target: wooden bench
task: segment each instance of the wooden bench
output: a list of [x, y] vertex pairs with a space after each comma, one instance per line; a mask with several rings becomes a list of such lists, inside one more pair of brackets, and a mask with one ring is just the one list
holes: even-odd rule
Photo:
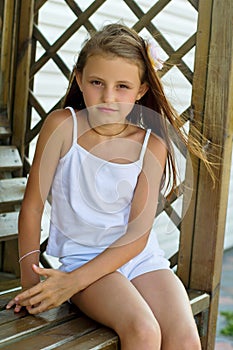
[[[5, 145], [0, 145], [0, 249], [0, 292], [0, 348], [9, 349], [42, 349], [40, 348], [53, 349], [59, 347], [59, 349], [119, 349], [119, 343], [118, 336], [111, 330], [91, 320], [85, 316], [76, 308], [66, 303], [55, 309], [47, 311], [40, 315], [36, 316], [31, 316], [24, 311], [19, 314], [14, 314], [13, 310], [6, 310], [5, 307], [8, 301], [20, 291], [19, 269], [17, 247], [18, 227], [17, 223], [18, 219], [18, 208], [22, 201], [27, 179], [23, 177], [14, 177], [14, 172], [18, 171], [23, 166], [17, 149], [13, 146]], [[188, 293], [192, 310], [198, 326], [200, 337], [206, 336], [206, 324], [205, 320], [208, 316], [210, 297], [208, 294], [200, 291], [189, 290]], [[11, 132], [5, 120], [3, 126], [0, 122], [0, 139], [5, 143]], [[42, 253], [40, 257], [40, 261], [44, 267], [50, 267], [43, 253], [47, 242], [42, 242], [41, 247]], [[177, 264], [177, 253], [170, 259], [172, 267]]]
[[[18, 279], [0, 284], [0, 348], [16, 350], [35, 349], [52, 349], [56, 348], [63, 349], [77, 349], [81, 350], [96, 349], [107, 349], [105, 350], [119, 349], [119, 340], [117, 335], [111, 330], [95, 322], [84, 315], [76, 308], [67, 303], [65, 303], [59, 307], [45, 312], [36, 316], [29, 315], [25, 310], [16, 314], [11, 310], [4, 309], [7, 302], [18, 293], [20, 289]], [[196, 317], [205, 310], [208, 310], [209, 302], [209, 294], [193, 291], [189, 291], [190, 302], [193, 312]]]
[[[25, 310], [16, 315], [13, 310], [5, 310], [5, 304], [21, 289], [17, 287], [14, 291], [10, 290], [0, 293], [0, 348], [24, 350], [27, 349], [53, 349], [59, 347], [59, 349], [107, 349], [105, 350], [117, 349], [118, 339], [117, 335], [111, 330], [97, 323], [85, 316], [75, 307], [67, 303], [65, 303], [59, 307], [45, 312], [37, 316], [31, 316]], [[13, 283], [6, 282], [3, 287], [6, 288], [7, 283], [12, 287]]]

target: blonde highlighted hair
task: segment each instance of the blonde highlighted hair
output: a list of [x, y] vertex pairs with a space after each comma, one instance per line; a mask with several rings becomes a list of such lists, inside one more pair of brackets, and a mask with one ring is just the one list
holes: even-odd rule
[[154, 133], [163, 138], [166, 144], [168, 152], [167, 160], [163, 178], [162, 185], [165, 183], [165, 175], [168, 175], [167, 187], [170, 189], [170, 194], [176, 187], [176, 180], [177, 176], [172, 144], [168, 129], [170, 125], [174, 132], [180, 139], [191, 153], [203, 160], [213, 179], [214, 179], [213, 171], [211, 165], [201, 144], [202, 136], [195, 128], [193, 133], [187, 136], [182, 129], [183, 124], [180, 117], [173, 108], [166, 97], [159, 77], [151, 63], [147, 48], [148, 42], [144, 39], [135, 31], [121, 24], [109, 24], [99, 31], [93, 34], [85, 43], [79, 54], [64, 101], [64, 107], [71, 106], [78, 110], [86, 108], [82, 95], [75, 78], [75, 71], [82, 72], [89, 57], [97, 55], [120, 57], [125, 59], [134, 64], [138, 65], [141, 76], [141, 83], [147, 83], [148, 89], [144, 96], [137, 103], [146, 109], [147, 113], [142, 114], [136, 113], [134, 109], [127, 118], [130, 122], [138, 125], [142, 125], [146, 128], [151, 128]]

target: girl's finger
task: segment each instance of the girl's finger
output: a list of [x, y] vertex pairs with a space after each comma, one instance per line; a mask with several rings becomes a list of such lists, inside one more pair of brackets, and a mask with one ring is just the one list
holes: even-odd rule
[[41, 283], [38, 283], [37, 285], [17, 295], [14, 299], [15, 303], [18, 303], [24, 300], [29, 299], [34, 296], [41, 292], [42, 286], [41, 288]]
[[34, 264], [32, 266], [34, 272], [41, 276], [43, 276], [47, 278], [48, 277], [52, 275], [54, 271], [53, 269], [49, 269], [41, 268], [38, 266]]
[[[33, 306], [33, 308], [36, 304], [38, 306], [40, 303], [47, 299], [46, 295], [45, 295], [41, 293], [33, 297], [28, 300], [25, 300], [25, 305], [26, 303], [28, 304], [24, 306]], [[24, 303], [23, 301], [22, 306]]]
[[21, 311], [22, 307], [21, 305], [16, 305], [14, 309], [14, 312], [17, 313]]
[[38, 305], [33, 306], [29, 308], [27, 308], [28, 312], [33, 315], [38, 314], [45, 311], [49, 310], [53, 308], [53, 306], [51, 306], [45, 301], [42, 302]]
[[10, 300], [6, 306], [6, 309], [10, 309], [12, 307], [16, 304], [14, 299], [11, 300], [11, 302]]

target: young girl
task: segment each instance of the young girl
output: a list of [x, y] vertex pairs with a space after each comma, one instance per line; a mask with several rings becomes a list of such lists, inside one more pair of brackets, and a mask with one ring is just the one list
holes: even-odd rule
[[[23, 306], [33, 315], [57, 306], [69, 299], [90, 317], [118, 332], [122, 349], [147, 349], [191, 350], [201, 349], [199, 338], [187, 296], [183, 285], [173, 272], [158, 245], [155, 233], [151, 229], [155, 215], [159, 192], [164, 181], [166, 167], [174, 189], [176, 176], [173, 154], [166, 123], [172, 126], [187, 145], [187, 141], [178, 128], [179, 120], [166, 99], [156, 71], [161, 63], [155, 58], [149, 44], [135, 32], [120, 24], [113, 24], [105, 27], [86, 42], [80, 53], [65, 100], [64, 109], [52, 112], [46, 120], [40, 134], [19, 218], [19, 246], [22, 292], [7, 304], [7, 308], [14, 307], [15, 312], [19, 312]], [[51, 225], [47, 253], [60, 258], [61, 266], [59, 270], [38, 268], [42, 209], [51, 187], [52, 202]], [[203, 158], [197, 143], [190, 138], [188, 146], [191, 151]], [[44, 276], [46, 280], [40, 283], [40, 276]]]

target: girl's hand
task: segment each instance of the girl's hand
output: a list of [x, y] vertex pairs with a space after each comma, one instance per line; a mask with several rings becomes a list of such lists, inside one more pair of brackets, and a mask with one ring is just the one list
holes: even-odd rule
[[33, 265], [33, 269], [35, 273], [46, 278], [44, 281], [39, 283], [33, 287], [24, 291], [16, 296], [13, 300], [8, 303], [7, 308], [9, 308], [16, 304], [15, 312], [19, 312], [24, 305], [30, 314], [37, 314], [45, 311], [51, 309], [60, 305], [71, 297], [76, 292], [69, 277], [69, 274], [58, 270], [52, 269], [46, 269]]

